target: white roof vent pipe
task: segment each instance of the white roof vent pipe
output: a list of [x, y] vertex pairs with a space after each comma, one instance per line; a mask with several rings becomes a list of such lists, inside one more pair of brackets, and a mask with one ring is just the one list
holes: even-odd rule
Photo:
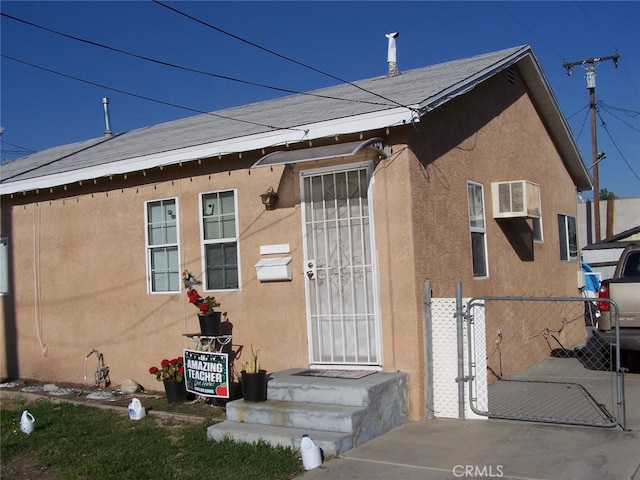
[[388, 33], [385, 35], [388, 39], [388, 54], [387, 58], [388, 66], [388, 72], [387, 77], [393, 77], [399, 75], [400, 72], [398, 70], [396, 56], [396, 39], [399, 35], [399, 32], [394, 32], [392, 33]]
[[109, 109], [109, 98], [105, 97], [103, 97], [101, 101], [102, 101], [104, 113], [105, 127], [105, 136], [112, 136], [113, 134], [111, 130], [110, 122]]

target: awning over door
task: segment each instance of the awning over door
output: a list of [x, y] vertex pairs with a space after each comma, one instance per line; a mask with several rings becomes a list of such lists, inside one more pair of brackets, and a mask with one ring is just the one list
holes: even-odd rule
[[265, 155], [253, 164], [251, 168], [286, 164], [292, 164], [317, 160], [321, 160], [356, 155], [361, 149], [370, 149], [376, 151], [381, 158], [387, 158], [383, 139], [376, 137], [368, 140], [331, 145], [315, 147], [297, 150], [283, 151], [278, 151]]

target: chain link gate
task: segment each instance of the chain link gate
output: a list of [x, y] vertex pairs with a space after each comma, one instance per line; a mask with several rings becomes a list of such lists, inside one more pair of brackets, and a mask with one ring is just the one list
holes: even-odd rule
[[471, 408], [476, 414], [496, 418], [606, 427], [625, 426], [624, 393], [624, 371], [620, 367], [618, 319], [617, 305], [611, 301], [612, 318], [617, 320], [607, 342], [593, 325], [593, 299], [549, 297], [481, 297], [468, 300], [463, 316], [467, 321], [468, 374], [463, 380], [469, 382], [469, 398]]

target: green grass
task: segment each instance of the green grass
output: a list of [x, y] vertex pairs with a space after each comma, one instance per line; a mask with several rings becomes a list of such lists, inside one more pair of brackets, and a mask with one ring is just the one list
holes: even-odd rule
[[[97, 479], [102, 480], [116, 479], [120, 480], [150, 478], [157, 480], [191, 479], [277, 480], [291, 479], [304, 472], [298, 453], [291, 448], [274, 448], [263, 442], [237, 443], [230, 440], [216, 442], [206, 439], [206, 429], [210, 422], [204, 421], [200, 424], [182, 423], [149, 415], [138, 422], [130, 420], [128, 415], [95, 407], [65, 403], [56, 404], [43, 400], [26, 405], [18, 400], [0, 410], [0, 445], [3, 470], [11, 462], [13, 467], [26, 457], [36, 471], [54, 473], [48, 477], [63, 480]], [[20, 432], [20, 417], [24, 409], [28, 409], [36, 418], [35, 429], [29, 436]]]

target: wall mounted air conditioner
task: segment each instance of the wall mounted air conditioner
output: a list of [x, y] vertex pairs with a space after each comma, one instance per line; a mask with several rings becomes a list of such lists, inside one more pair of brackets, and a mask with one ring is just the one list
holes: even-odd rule
[[517, 180], [519, 181], [497, 182], [491, 182], [492, 194], [493, 218], [539, 218], [541, 214], [539, 185], [525, 180]]

